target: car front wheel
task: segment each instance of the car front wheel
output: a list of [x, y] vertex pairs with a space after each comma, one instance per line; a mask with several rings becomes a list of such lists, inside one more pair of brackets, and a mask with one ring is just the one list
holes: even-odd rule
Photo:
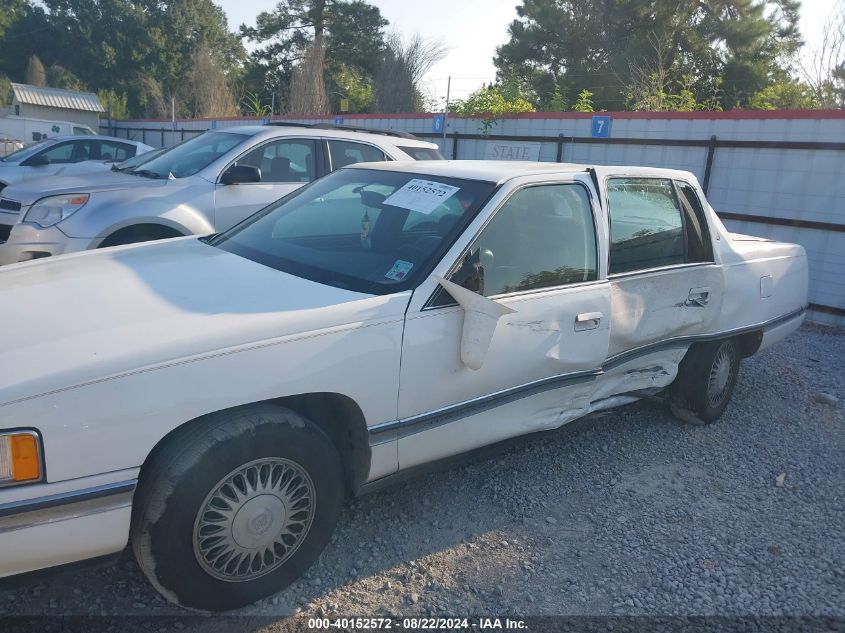
[[137, 562], [150, 581], [170, 601], [189, 608], [211, 611], [228, 610], [246, 605], [283, 589], [306, 571], [330, 540], [343, 501], [344, 483], [340, 458], [333, 444], [320, 429], [289, 409], [262, 404], [242, 411], [216, 414], [180, 429], [153, 455], [143, 469], [133, 511], [131, 538]]

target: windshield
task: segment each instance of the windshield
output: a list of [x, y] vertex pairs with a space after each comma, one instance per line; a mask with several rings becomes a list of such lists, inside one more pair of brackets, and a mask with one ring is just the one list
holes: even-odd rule
[[405, 146], [396, 146], [401, 150], [418, 161], [429, 160], [443, 160], [443, 157], [439, 150], [434, 148]]
[[132, 169], [152, 160], [166, 151], [166, 149], [156, 149], [139, 154], [111, 167], [115, 171], [124, 171]]
[[24, 160], [49, 144], [54, 139], [47, 139], [27, 146], [21, 149], [11, 153], [0, 159], [3, 162], [18, 163]]
[[156, 178], [182, 178], [194, 175], [247, 139], [248, 135], [224, 132], [207, 132], [171, 148], [143, 164], [143, 170], [127, 170], [127, 173], [133, 173]]
[[214, 246], [271, 267], [325, 284], [373, 294], [384, 294], [414, 287], [434, 266], [495, 188], [494, 183], [422, 175], [410, 173], [355, 168], [337, 171], [275, 203], [211, 242]]

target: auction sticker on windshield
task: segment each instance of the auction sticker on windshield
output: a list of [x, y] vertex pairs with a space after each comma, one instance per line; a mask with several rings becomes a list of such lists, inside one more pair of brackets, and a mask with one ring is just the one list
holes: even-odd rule
[[394, 281], [400, 281], [404, 279], [413, 266], [413, 263], [401, 260], [397, 260], [393, 266], [385, 275], [385, 277]]
[[383, 204], [404, 208], [427, 215], [431, 213], [440, 205], [460, 190], [460, 188], [442, 183], [420, 179], [412, 179], [386, 199]]

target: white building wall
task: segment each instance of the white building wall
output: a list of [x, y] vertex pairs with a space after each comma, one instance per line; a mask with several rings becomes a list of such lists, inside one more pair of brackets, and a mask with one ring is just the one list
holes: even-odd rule
[[[643, 145], [635, 142], [618, 144], [618, 139], [686, 140], [703, 144], [715, 135], [719, 141], [766, 141], [778, 143], [845, 143], [845, 113], [735, 113], [648, 114], [612, 113], [611, 138], [617, 142], [565, 142], [562, 147], [562, 161], [592, 164], [643, 165], [689, 170], [703, 183], [708, 150], [706, 146]], [[823, 223], [845, 227], [845, 149], [801, 149], [718, 147], [714, 154], [708, 192], [709, 203], [719, 212]], [[836, 314], [815, 310], [810, 314], [814, 320], [845, 326], [845, 232], [778, 225], [729, 219], [725, 221], [730, 230], [803, 244], [808, 253], [810, 268], [810, 302], [835, 309]], [[489, 131], [490, 136], [507, 135], [553, 137], [540, 145], [540, 161], [555, 161], [557, 153], [557, 137], [589, 139], [592, 116], [567, 113], [547, 116], [517, 116], [498, 121]], [[114, 124], [115, 135], [143, 140], [155, 146], [170, 145], [214, 126], [219, 128], [260, 123], [260, 119], [180, 120], [174, 133], [170, 121], [125, 121]], [[432, 115], [377, 116], [359, 115], [343, 117], [346, 125], [398, 130], [430, 136], [432, 132]], [[484, 159], [487, 140], [458, 138], [458, 159]], [[475, 119], [449, 118], [447, 134], [477, 135], [483, 132], [481, 121]], [[437, 142], [444, 156], [451, 159], [454, 139], [426, 138]], [[285, 119], [305, 123], [333, 122], [334, 118]]]

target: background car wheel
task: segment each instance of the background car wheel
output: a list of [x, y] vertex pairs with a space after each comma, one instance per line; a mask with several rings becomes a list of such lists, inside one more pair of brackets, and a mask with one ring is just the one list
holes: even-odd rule
[[212, 611], [228, 610], [246, 605], [281, 590], [305, 572], [328, 543], [339, 515], [345, 491], [341, 459], [328, 437], [317, 427], [290, 410], [272, 405], [260, 405], [243, 410], [214, 414], [180, 429], [152, 454], [142, 473], [134, 504], [130, 539], [139, 565], [152, 584], [171, 602], [190, 608]]
[[681, 362], [678, 375], [671, 388], [670, 400], [674, 414], [683, 420], [706, 424], [714, 422], [720, 418], [731, 398], [738, 376], [740, 361], [739, 347], [734, 339], [695, 344]]
[[119, 230], [105, 238], [98, 248], [105, 248], [114, 246], [131, 244], [177, 237], [181, 237], [182, 233], [168, 227], [152, 224], [146, 224], [144, 225], [131, 226]]

